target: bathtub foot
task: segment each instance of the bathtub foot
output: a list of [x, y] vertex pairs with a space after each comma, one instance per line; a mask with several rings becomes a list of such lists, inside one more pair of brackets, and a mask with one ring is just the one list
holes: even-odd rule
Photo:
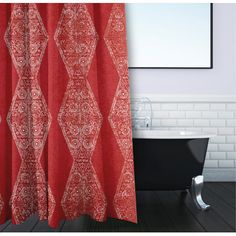
[[201, 195], [204, 179], [205, 178], [201, 175], [200, 175], [193, 178], [192, 179], [192, 184], [190, 189], [190, 193], [195, 204], [198, 208], [204, 211], [208, 209], [209, 209], [210, 205], [206, 204], [203, 200]]

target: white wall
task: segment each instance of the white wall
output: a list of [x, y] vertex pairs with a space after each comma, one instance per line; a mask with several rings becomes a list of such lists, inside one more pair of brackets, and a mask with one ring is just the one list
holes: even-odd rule
[[[236, 4], [218, 4], [213, 4], [213, 69], [130, 69], [131, 93], [131, 97], [140, 97], [145, 96], [151, 99], [153, 107], [153, 125], [162, 128], [169, 129], [194, 130], [202, 132], [212, 132], [216, 134], [216, 138], [210, 140], [204, 170], [204, 175], [207, 181], [236, 181]], [[132, 115], [135, 116], [136, 111], [132, 111]]]
[[211, 94], [226, 95], [224, 94], [232, 95], [236, 93], [236, 16], [236, 3], [232, 4], [217, 3], [213, 5], [213, 69], [130, 69], [131, 95], [148, 93], [155, 94]]

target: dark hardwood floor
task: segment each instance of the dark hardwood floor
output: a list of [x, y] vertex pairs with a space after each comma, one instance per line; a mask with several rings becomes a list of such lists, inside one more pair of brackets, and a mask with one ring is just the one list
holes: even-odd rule
[[53, 229], [48, 226], [47, 221], [39, 221], [37, 217], [33, 216], [24, 223], [20, 225], [12, 225], [9, 221], [2, 225], [0, 225], [0, 231], [9, 232], [51, 232], [55, 231], [74, 232], [136, 232], [168, 232], [201, 232], [205, 231], [210, 232], [231, 232], [235, 231], [235, 226], [236, 222], [235, 217], [235, 183], [232, 182], [222, 183], [205, 183], [204, 186], [202, 195], [205, 202], [211, 205], [210, 210], [204, 212], [197, 209], [190, 198], [189, 194], [185, 194], [178, 191], [157, 191], [137, 192], [138, 225], [131, 223], [114, 219], [110, 219], [104, 223], [100, 223], [92, 220], [87, 216], [80, 217], [79, 219], [72, 221], [63, 221], [57, 229]]

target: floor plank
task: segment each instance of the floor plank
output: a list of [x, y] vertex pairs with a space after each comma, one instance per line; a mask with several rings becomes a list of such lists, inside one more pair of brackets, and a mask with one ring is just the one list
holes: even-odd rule
[[31, 232], [31, 231], [34, 227], [38, 221], [38, 216], [34, 215], [32, 216], [23, 223], [18, 225], [10, 224], [2, 231], [4, 232]]
[[236, 186], [236, 182], [216, 182], [219, 183], [223, 183], [231, 187], [232, 188], [234, 188]]
[[116, 226], [120, 223], [117, 223], [115, 219], [107, 219], [107, 221], [105, 222], [97, 222], [91, 219], [90, 220], [90, 221], [88, 225], [88, 232], [116, 232], [118, 231], [118, 227]]
[[174, 222], [169, 215], [169, 214], [165, 209], [161, 203], [159, 199], [158, 200], [154, 193], [153, 195], [153, 191], [142, 191], [144, 192], [140, 192], [140, 197], [137, 197], [138, 205], [138, 215], [144, 216], [143, 217], [143, 224], [146, 225], [146, 231], [153, 232], [175, 232], [177, 229], [174, 223]]
[[46, 220], [42, 221], [38, 221], [38, 222], [34, 227], [32, 230], [32, 232], [57, 232], [61, 231], [63, 224], [64, 226], [65, 221], [62, 221], [59, 226], [55, 229], [56, 228], [52, 228], [48, 225], [48, 221]]
[[0, 224], [0, 232], [4, 230], [10, 223], [11, 225], [11, 220], [9, 220], [3, 224]]
[[209, 185], [205, 185], [203, 190], [202, 197], [205, 202], [210, 205], [211, 205], [211, 209], [214, 209], [215, 213], [216, 211], [219, 216], [220, 214], [222, 218], [232, 229], [233, 231], [235, 228], [235, 210], [227, 204], [226, 204], [224, 200], [214, 193], [209, 187]]
[[64, 232], [87, 232], [88, 230], [89, 220], [90, 222], [89, 216], [85, 215], [83, 216], [82, 216], [75, 220], [67, 221], [66, 221], [62, 227], [61, 231]]
[[226, 190], [221, 184], [217, 183], [205, 183], [204, 186], [206, 186], [210, 189], [218, 196], [223, 200], [229, 205], [234, 208], [235, 208], [235, 194], [231, 192]]
[[180, 203], [179, 199], [173, 191], [157, 191], [159, 192], [155, 192], [155, 193], [162, 203], [165, 209], [173, 220], [177, 229], [177, 231], [182, 232], [201, 232], [205, 231], [204, 228], [200, 225], [196, 219], [188, 210], [184, 205]]
[[220, 186], [221, 185], [226, 189], [231, 192], [235, 195], [235, 194], [236, 188], [235, 190], [236, 186], [236, 183], [234, 182], [219, 182]]
[[187, 206], [189, 210], [196, 219], [207, 232], [232, 232], [232, 231], [231, 227], [227, 224], [225, 222], [221, 217], [221, 216], [217, 214], [214, 210], [215, 209], [211, 209], [207, 211], [200, 211], [194, 204], [189, 194], [188, 193], [184, 199], [183, 198], [179, 192], [176, 192], [176, 194], [181, 201], [180, 201], [183, 206]]

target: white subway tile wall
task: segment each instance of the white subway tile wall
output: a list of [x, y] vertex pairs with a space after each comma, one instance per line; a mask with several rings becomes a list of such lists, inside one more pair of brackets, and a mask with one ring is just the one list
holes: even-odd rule
[[[161, 128], [173, 129], [191, 130], [215, 133], [215, 137], [210, 139], [205, 164], [204, 169], [210, 168], [211, 169], [235, 169], [236, 167], [236, 103], [234, 102], [195, 102], [165, 102], [162, 101], [158, 102], [152, 102], [153, 126], [158, 126]], [[135, 114], [135, 111], [131, 112]]]

